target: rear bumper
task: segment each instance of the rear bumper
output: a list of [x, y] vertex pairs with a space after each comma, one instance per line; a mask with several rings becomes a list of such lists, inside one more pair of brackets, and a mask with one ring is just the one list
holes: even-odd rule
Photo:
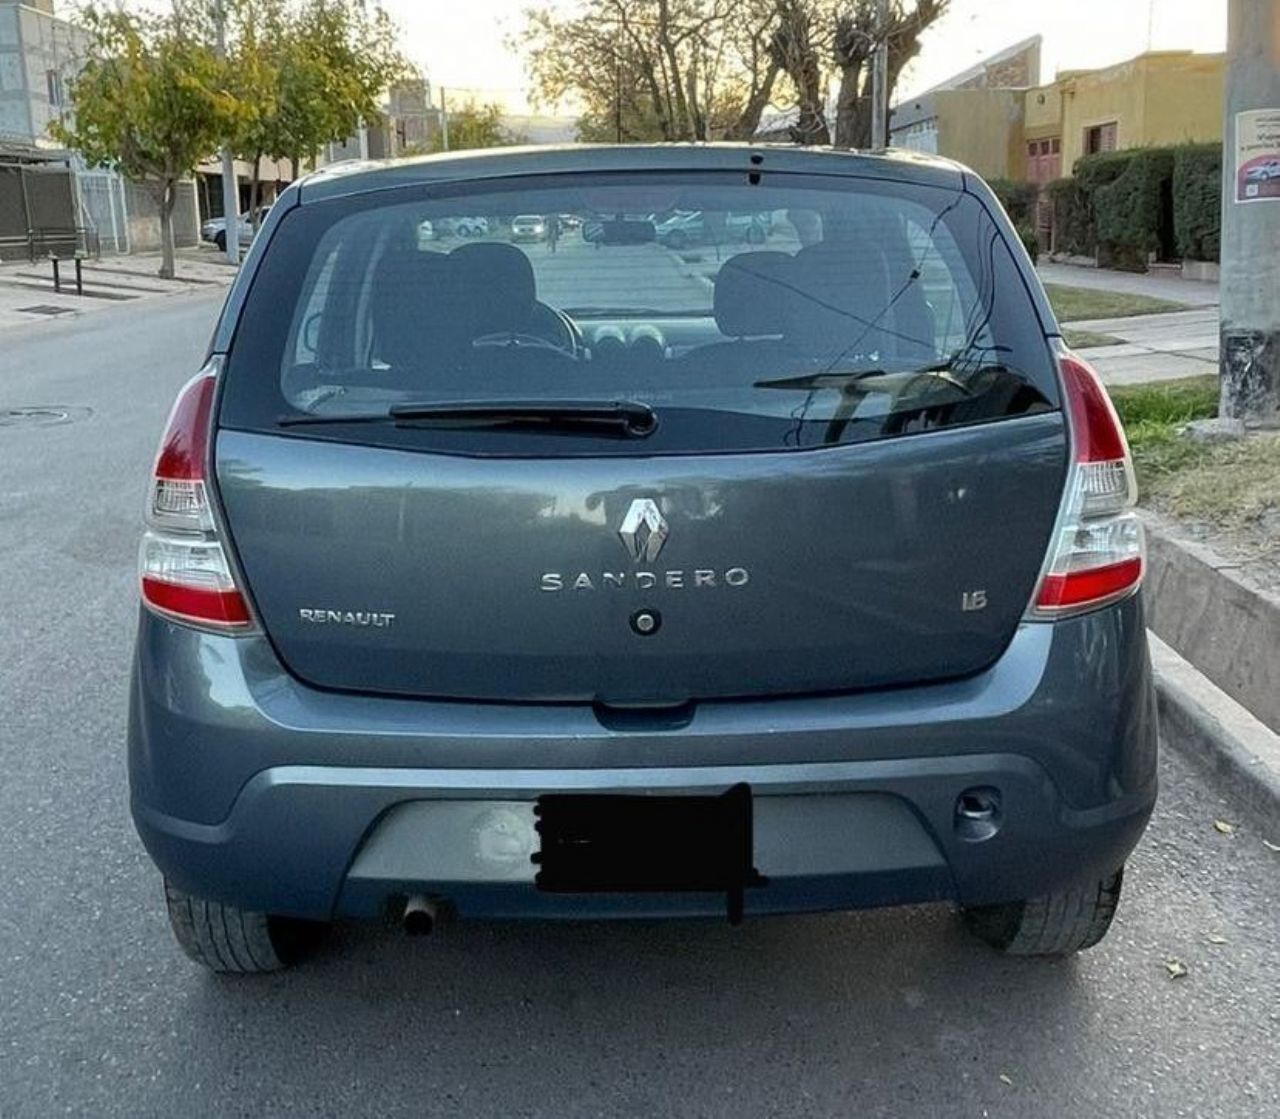
[[[1075, 620], [1023, 627], [999, 662], [978, 677], [954, 683], [855, 695], [701, 705], [674, 725], [649, 720], [609, 726], [590, 708], [442, 703], [340, 695], [307, 689], [283, 671], [265, 639], [238, 640], [201, 634], [143, 615], [130, 714], [130, 767], [134, 821], [153, 859], [175, 886], [247, 908], [315, 917], [375, 914], [393, 894], [424, 892], [446, 896], [464, 915], [579, 916], [724, 913], [724, 898], [705, 894], [547, 895], [533, 886], [532, 804], [548, 793], [718, 793], [739, 782], [751, 786], [755, 807], [755, 865], [768, 884], [746, 891], [747, 913], [846, 908], [953, 898], [970, 905], [1025, 897], [1116, 868], [1137, 842], [1155, 801], [1156, 728], [1140, 602], [1135, 599]], [[957, 820], [957, 797], [973, 787], [999, 791], [999, 827], [979, 835]]]

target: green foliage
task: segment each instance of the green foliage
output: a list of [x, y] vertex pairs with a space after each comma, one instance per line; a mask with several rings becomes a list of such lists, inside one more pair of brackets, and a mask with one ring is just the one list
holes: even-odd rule
[[1055, 314], [1061, 322], [1116, 318], [1173, 312], [1188, 309], [1183, 304], [1141, 294], [1055, 284], [1045, 284], [1045, 290]]
[[1211, 418], [1217, 415], [1219, 392], [1218, 376], [1213, 375], [1146, 384], [1112, 387], [1110, 394], [1122, 421], [1128, 426], [1143, 423], [1174, 425], [1184, 424], [1196, 419]]
[[246, 108], [233, 142], [238, 152], [251, 161], [263, 155], [297, 162], [331, 142], [339, 142], [355, 134], [362, 123], [378, 120], [381, 96], [387, 87], [414, 74], [396, 45], [396, 29], [381, 7], [369, 7], [357, 0], [229, 0], [230, 34], [229, 80], [233, 91]]
[[1178, 250], [1184, 259], [1218, 262], [1220, 253], [1222, 190], [1222, 145], [1215, 144], [1189, 144], [1178, 147], [1174, 154], [1173, 185], [1174, 226]]
[[1221, 144], [1207, 144], [1101, 153], [1082, 158], [1075, 164], [1074, 177], [1051, 184], [1057, 251], [1096, 257], [1102, 266], [1144, 270], [1150, 253], [1166, 259], [1179, 254], [1185, 259], [1217, 259], [1220, 233]]
[[1015, 225], [1019, 227], [1034, 227], [1036, 223], [1035, 214], [1039, 190], [1037, 184], [1004, 179], [987, 180], [989, 185]]
[[1098, 257], [1101, 266], [1145, 271], [1147, 256], [1173, 248], [1165, 245], [1162, 236], [1164, 198], [1173, 174], [1173, 153], [1167, 149], [1138, 149], [1087, 156], [1076, 163], [1075, 176], [1090, 197], [1096, 226]]
[[56, 123], [51, 130], [60, 142], [79, 151], [90, 165], [112, 166], [129, 178], [149, 184], [156, 194], [161, 215], [163, 258], [160, 275], [172, 277], [174, 269], [172, 217], [176, 183], [219, 146], [221, 139], [241, 126], [242, 106], [225, 88], [224, 67], [211, 45], [201, 6], [175, 3], [170, 11], [157, 17], [124, 9], [89, 7], [81, 15], [90, 37], [83, 67], [70, 88], [76, 112], [69, 123]]
[[[448, 115], [448, 137], [450, 150], [462, 150], [488, 148], [517, 144], [526, 141], [524, 137], [505, 128], [501, 121], [502, 113], [501, 107], [496, 102], [478, 106], [473, 100], [458, 108], [450, 108]], [[438, 134], [432, 138], [431, 151], [442, 151], [443, 137]]]
[[1090, 256], [1094, 254], [1096, 243], [1096, 233], [1087, 194], [1074, 178], [1063, 178], [1053, 182], [1048, 186], [1053, 212], [1056, 251], [1082, 256]]

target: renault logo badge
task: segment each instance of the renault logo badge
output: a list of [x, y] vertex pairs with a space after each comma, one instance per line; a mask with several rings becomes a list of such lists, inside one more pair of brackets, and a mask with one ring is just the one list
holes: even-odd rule
[[669, 528], [655, 501], [649, 498], [633, 500], [619, 529], [619, 536], [634, 562], [652, 562], [658, 557], [669, 534]]

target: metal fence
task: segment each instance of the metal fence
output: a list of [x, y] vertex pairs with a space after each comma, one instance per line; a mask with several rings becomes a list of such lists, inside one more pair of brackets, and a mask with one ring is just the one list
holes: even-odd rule
[[[63, 167], [0, 165], [0, 259], [26, 259], [32, 251], [32, 232], [47, 229], [83, 229], [102, 251], [113, 254], [157, 251], [160, 246], [159, 204], [154, 190], [148, 185], [133, 182], [110, 170], [73, 170]], [[194, 181], [179, 183], [173, 214], [175, 244], [178, 248], [199, 246], [199, 213]]]
[[78, 225], [75, 201], [75, 189], [72, 172], [64, 168], [0, 165], [0, 259], [27, 259], [31, 252], [31, 231], [43, 228], [73, 228]]
[[129, 218], [126, 200], [126, 184], [122, 177], [115, 172], [104, 170], [76, 172], [81, 225], [95, 232], [102, 250], [114, 254], [128, 254], [131, 250], [129, 235]]

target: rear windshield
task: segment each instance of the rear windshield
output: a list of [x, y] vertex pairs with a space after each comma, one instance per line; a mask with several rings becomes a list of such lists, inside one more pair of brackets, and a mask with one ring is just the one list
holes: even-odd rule
[[[220, 419], [224, 427], [478, 455], [643, 454], [801, 449], [1001, 420], [1057, 407], [1056, 378], [1042, 328], [1000, 228], [976, 197], [961, 190], [862, 179], [772, 174], [753, 185], [740, 175], [559, 176], [494, 183], [406, 188], [302, 205], [282, 218], [254, 278], [231, 349]], [[532, 413], [619, 403], [641, 406], [655, 418], [640, 431], [594, 424], [522, 422]], [[468, 423], [405, 419], [406, 410], [465, 406], [481, 410]], [[521, 423], [500, 412], [518, 405]]]

